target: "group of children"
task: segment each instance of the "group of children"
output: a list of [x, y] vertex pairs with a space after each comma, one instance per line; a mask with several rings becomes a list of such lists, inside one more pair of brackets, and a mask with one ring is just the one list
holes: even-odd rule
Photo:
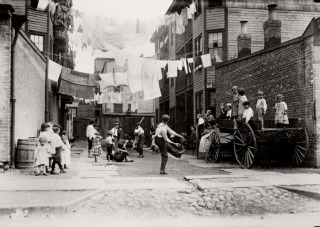
[[[221, 105], [221, 109], [220, 116], [221, 119], [233, 119], [237, 121], [249, 123], [249, 122], [255, 115], [255, 119], [261, 124], [261, 128], [264, 129], [264, 121], [263, 119], [266, 114], [267, 109], [267, 105], [266, 101], [264, 97], [264, 92], [259, 90], [257, 96], [256, 108], [255, 113], [250, 106], [250, 103], [247, 98], [245, 94], [245, 90], [243, 88], [239, 88], [233, 85], [232, 90], [233, 97], [232, 102], [227, 104], [227, 109], [225, 112], [224, 104]], [[276, 95], [276, 103], [274, 108], [275, 110], [275, 123], [278, 128], [281, 128], [289, 124], [287, 112], [288, 108], [287, 109], [287, 104], [283, 101], [285, 97], [281, 94]]]
[[53, 128], [53, 123], [43, 123], [41, 126], [41, 130], [39, 138], [39, 142], [35, 150], [35, 167], [36, 171], [35, 175], [37, 176], [41, 173], [45, 176], [49, 172], [47, 168], [51, 166], [50, 174], [55, 174], [55, 166], [58, 165], [61, 173], [66, 173], [65, 169], [67, 169], [67, 167], [70, 163], [71, 149], [68, 138], [66, 132], [63, 132], [61, 138], [59, 134], [60, 132], [60, 128], [56, 127]]

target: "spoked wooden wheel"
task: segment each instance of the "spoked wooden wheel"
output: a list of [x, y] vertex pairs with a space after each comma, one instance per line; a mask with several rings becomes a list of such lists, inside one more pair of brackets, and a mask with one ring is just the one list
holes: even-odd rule
[[293, 137], [292, 138], [289, 142], [292, 143], [293, 148], [293, 166], [299, 166], [303, 164], [307, 156], [309, 145], [308, 135], [305, 129], [300, 129], [295, 132]]
[[212, 142], [210, 146], [209, 150], [206, 154], [206, 161], [210, 163], [214, 163], [217, 162], [220, 156], [220, 139], [218, 133], [215, 131], [213, 131], [210, 136], [210, 138]]
[[255, 136], [253, 131], [249, 124], [248, 124], [242, 123], [244, 124], [238, 124], [238, 128], [235, 132], [234, 137], [234, 151], [235, 157], [240, 166], [244, 168], [250, 168], [253, 166], [255, 159], [257, 155], [257, 144]]

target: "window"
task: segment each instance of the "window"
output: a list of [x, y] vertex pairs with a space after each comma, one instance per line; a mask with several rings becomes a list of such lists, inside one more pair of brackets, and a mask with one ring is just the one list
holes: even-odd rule
[[222, 0], [207, 0], [208, 2], [208, 7], [213, 7], [222, 6]]
[[197, 93], [195, 97], [196, 105], [196, 114], [200, 114], [198, 113], [202, 114], [203, 108], [203, 102], [202, 104], [203, 98], [203, 93], [201, 92], [199, 93]]
[[223, 33], [221, 32], [217, 32], [213, 33], [209, 33], [208, 36], [208, 42], [209, 52], [211, 55], [212, 61], [215, 62], [222, 62], [223, 60]]
[[97, 109], [96, 107], [95, 112], [95, 117], [101, 117], [101, 109]]
[[31, 39], [38, 48], [39, 50], [43, 52], [44, 50], [44, 36], [38, 35], [31, 35], [30, 37]]
[[120, 104], [114, 103], [114, 113], [122, 113], [123, 111], [123, 104], [122, 103]]
[[201, 1], [203, 0], [195, 0], [196, 10], [195, 15], [194, 13], [194, 18], [195, 18], [199, 15], [200, 15], [202, 11], [202, 7], [201, 6], [202, 2]]
[[200, 35], [199, 37], [195, 39], [195, 56], [196, 54], [195, 59], [195, 70], [201, 69], [202, 68], [201, 65], [202, 67], [201, 60], [201, 56], [203, 52], [203, 45], [202, 38]]

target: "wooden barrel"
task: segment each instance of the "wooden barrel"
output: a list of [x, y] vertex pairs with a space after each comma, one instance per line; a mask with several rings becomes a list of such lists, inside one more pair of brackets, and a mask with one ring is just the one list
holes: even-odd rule
[[35, 157], [34, 152], [38, 143], [36, 139], [32, 139], [28, 138], [30, 139], [19, 139], [17, 145], [16, 167], [17, 168], [23, 169], [26, 168], [34, 168], [34, 161]]

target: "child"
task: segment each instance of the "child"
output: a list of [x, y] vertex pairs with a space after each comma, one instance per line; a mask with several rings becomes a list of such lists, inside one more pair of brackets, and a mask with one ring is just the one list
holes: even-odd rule
[[220, 111], [219, 120], [222, 119], [226, 119], [226, 116], [227, 112], [225, 106], [224, 102], [223, 104], [222, 102], [220, 105]]
[[71, 165], [70, 164], [71, 148], [67, 135], [62, 135], [62, 137], [61, 138], [63, 143], [61, 155], [61, 164], [63, 165], [64, 169], [67, 169], [67, 165]]
[[58, 165], [60, 169], [60, 173], [66, 173], [64, 169], [61, 164], [61, 152], [63, 144], [63, 143], [60, 136], [59, 137], [60, 129], [58, 128], [53, 128], [53, 132], [54, 132], [52, 136], [52, 144], [55, 149], [55, 153], [53, 156], [52, 168], [50, 173], [53, 174], [55, 174], [55, 167], [56, 163]]
[[245, 90], [243, 88], [239, 88], [238, 90], [239, 98], [238, 115], [241, 118], [244, 113], [244, 109], [245, 109], [243, 104], [245, 101], [249, 101], [248, 100], [245, 94]]
[[51, 157], [51, 151], [50, 145], [47, 144], [47, 138], [44, 136], [40, 136], [39, 140], [39, 144], [41, 144], [37, 146], [35, 150], [35, 159], [36, 173], [35, 175], [38, 177], [41, 170], [46, 177], [46, 174], [47, 176], [45, 167], [49, 165], [49, 157]]
[[123, 147], [123, 149], [127, 150], [127, 148], [133, 148], [134, 141], [133, 141], [131, 136], [128, 136], [126, 141], [125, 142], [122, 147]]
[[264, 100], [264, 95], [263, 91], [258, 91], [258, 99], [256, 104], [256, 108], [257, 120], [261, 122], [261, 128], [264, 129], [264, 125], [263, 116], [264, 115], [266, 114], [267, 106], [265, 98]]
[[107, 150], [107, 159], [109, 163], [111, 160], [112, 151], [115, 144], [113, 141], [113, 137], [112, 136], [113, 134], [111, 130], [110, 131], [109, 129], [108, 134], [106, 138]]
[[237, 86], [233, 86], [232, 89], [233, 98], [232, 105], [232, 111], [231, 118], [237, 118], [238, 114], [239, 100], [238, 88]]
[[289, 124], [289, 122], [287, 114], [287, 104], [283, 101], [283, 97], [284, 98], [282, 94], [278, 94], [276, 97], [277, 103], [275, 105], [274, 109], [276, 109], [275, 118], [275, 124], [276, 124], [278, 128], [282, 128], [285, 124]]
[[[53, 145], [51, 141], [52, 141], [52, 134], [53, 136], [52, 125], [49, 123], [43, 123], [41, 126], [41, 131], [39, 137], [45, 137], [47, 142], [47, 144], [51, 150], [50, 153], [52, 154], [55, 153], [52, 145]], [[48, 163], [50, 163], [46, 166], [45, 166], [47, 174], [48, 172], [49, 174], [48, 167], [48, 166], [51, 167], [52, 157], [52, 155], [50, 155], [48, 158]], [[40, 143], [39, 144], [40, 146]]]
[[94, 156], [95, 160], [96, 163], [97, 161], [97, 156], [101, 155], [102, 151], [101, 143], [99, 142], [104, 138], [100, 136], [98, 131], [97, 130], [96, 134], [93, 139], [93, 143], [92, 154]]
[[244, 101], [243, 103], [244, 109], [244, 111], [241, 119], [240, 120], [246, 123], [250, 123], [248, 122], [253, 118], [254, 114], [252, 108], [250, 106], [250, 102], [248, 101]]
[[227, 106], [228, 110], [226, 115], [226, 119], [229, 120], [232, 118], [232, 104], [231, 103], [227, 103]]

